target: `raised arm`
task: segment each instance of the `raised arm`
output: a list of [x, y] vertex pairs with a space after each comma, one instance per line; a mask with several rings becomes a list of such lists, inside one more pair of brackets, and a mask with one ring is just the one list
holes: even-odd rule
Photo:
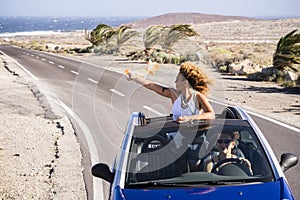
[[138, 77], [134, 75], [129, 72], [127, 75], [128, 75], [127, 79], [129, 80], [133, 80], [137, 83], [140, 84], [146, 88], [155, 92], [160, 95], [171, 99], [173, 104], [176, 99], [177, 94], [175, 89], [166, 87], [163, 86], [153, 82], [145, 79], [143, 78]]

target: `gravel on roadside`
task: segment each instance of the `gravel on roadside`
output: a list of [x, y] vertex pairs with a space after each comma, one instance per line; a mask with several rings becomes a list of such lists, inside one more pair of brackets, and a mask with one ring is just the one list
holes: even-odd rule
[[79, 144], [76, 139], [73, 128], [69, 120], [66, 116], [61, 116], [56, 119], [51, 118], [55, 115], [49, 115], [49, 108], [42, 107], [37, 97], [39, 90], [32, 80], [11, 60], [3, 55], [0, 55], [0, 195], [1, 199], [86, 199], [86, 192], [83, 178], [81, 161], [82, 157], [80, 150]]

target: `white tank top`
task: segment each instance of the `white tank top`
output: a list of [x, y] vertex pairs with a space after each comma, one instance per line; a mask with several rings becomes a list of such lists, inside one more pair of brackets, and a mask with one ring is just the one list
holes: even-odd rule
[[175, 101], [172, 107], [173, 120], [176, 121], [177, 121], [179, 116], [184, 116], [182, 115], [189, 116], [201, 113], [199, 112], [201, 111], [197, 108], [196, 103], [196, 97], [194, 94], [193, 96], [189, 101], [187, 104], [187, 108], [183, 109], [181, 106], [181, 104], [182, 92]]

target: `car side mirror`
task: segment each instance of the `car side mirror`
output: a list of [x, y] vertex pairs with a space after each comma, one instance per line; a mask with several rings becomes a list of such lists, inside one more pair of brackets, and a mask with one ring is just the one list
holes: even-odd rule
[[291, 153], [285, 153], [281, 155], [280, 163], [281, 169], [282, 167], [283, 172], [287, 171], [288, 169], [294, 166], [298, 163], [298, 157], [295, 155]]
[[110, 171], [110, 169], [108, 165], [103, 163], [99, 163], [99, 164], [94, 165], [91, 170], [93, 176], [103, 179], [106, 181], [109, 181], [107, 182], [112, 183], [114, 178], [114, 173]]

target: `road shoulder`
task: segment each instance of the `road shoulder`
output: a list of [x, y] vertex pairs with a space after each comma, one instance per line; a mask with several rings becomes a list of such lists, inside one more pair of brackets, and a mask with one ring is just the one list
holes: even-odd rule
[[69, 120], [65, 115], [57, 119], [50, 119], [44, 118], [48, 115], [35, 96], [34, 92], [39, 91], [34, 83], [26, 78], [26, 74], [12, 61], [1, 54], [0, 62], [0, 119], [0, 196], [5, 199], [86, 199], [86, 193], [83, 178], [81, 162], [82, 158], [79, 145], [76, 139], [73, 128]]

